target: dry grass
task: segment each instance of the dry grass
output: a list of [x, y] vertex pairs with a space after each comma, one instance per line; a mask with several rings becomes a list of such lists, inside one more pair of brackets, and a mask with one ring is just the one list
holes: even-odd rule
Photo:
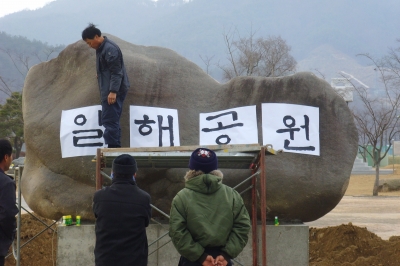
[[[372, 192], [375, 179], [375, 175], [352, 175], [350, 178], [350, 182], [345, 194], [347, 196], [358, 196], [363, 195], [372, 196]], [[394, 168], [395, 169], [394, 174], [387, 174], [378, 176], [381, 179], [400, 179], [400, 165], [395, 163]], [[393, 191], [391, 192], [379, 192], [379, 196], [400, 196], [400, 191]], [[393, 169], [393, 165], [388, 165], [383, 169]]]

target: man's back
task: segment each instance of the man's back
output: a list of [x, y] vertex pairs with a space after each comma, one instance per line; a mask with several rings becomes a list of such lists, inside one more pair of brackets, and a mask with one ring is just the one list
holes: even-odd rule
[[93, 210], [97, 219], [96, 222], [96, 236], [95, 261], [97, 266], [122, 265], [136, 265], [138, 266], [147, 265], [148, 248], [146, 232], [145, 228], [148, 226], [151, 215], [150, 198], [149, 194], [139, 189], [133, 180], [114, 180], [112, 185], [96, 192], [94, 196], [93, 205]]
[[[222, 173], [217, 170], [207, 174], [202, 174], [186, 180], [184, 189], [177, 193], [172, 202], [170, 217], [170, 236], [175, 246], [179, 253], [189, 260], [194, 261], [200, 257], [204, 251], [204, 248], [217, 248], [235, 258], [242, 250], [248, 240], [248, 232], [250, 228], [249, 217], [240, 194], [233, 189], [221, 183], [222, 179]], [[216, 176], [219, 172], [221, 176]]]

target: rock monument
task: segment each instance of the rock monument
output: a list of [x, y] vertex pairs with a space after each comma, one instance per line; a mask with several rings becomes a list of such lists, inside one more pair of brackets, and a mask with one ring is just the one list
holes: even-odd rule
[[[279, 216], [281, 221], [299, 221], [306, 222], [316, 220], [330, 211], [339, 203], [347, 188], [353, 163], [356, 155], [358, 138], [351, 113], [343, 99], [337, 95], [327, 82], [309, 73], [298, 73], [291, 76], [275, 78], [253, 77], [237, 77], [224, 84], [219, 83], [205, 73], [201, 68], [173, 51], [166, 48], [138, 46], [106, 34], [119, 45], [123, 53], [131, 87], [125, 102], [121, 121], [123, 147], [129, 147], [129, 105], [150, 106], [178, 109], [181, 145], [197, 145], [199, 141], [199, 114], [218, 111], [241, 106], [257, 105], [259, 140], [261, 144], [261, 103], [287, 103], [320, 107], [320, 156], [287, 153], [266, 157], [267, 181], [267, 217]], [[95, 67], [95, 51], [80, 40], [64, 48], [57, 58], [37, 65], [31, 68], [25, 81], [23, 97], [23, 112], [25, 124], [26, 158], [22, 181], [22, 193], [29, 207], [40, 216], [57, 220], [64, 214], [81, 215], [83, 220], [93, 220], [92, 208], [92, 197], [95, 190], [95, 164], [91, 161], [93, 156], [61, 158], [60, 137], [61, 111], [100, 104]], [[151, 194], [153, 204], [169, 214], [171, 198], [183, 187], [183, 175], [187, 169], [140, 169], [137, 178], [139, 186]], [[223, 170], [225, 183], [232, 186], [251, 174], [248, 170]], [[242, 195], [249, 205], [250, 193]]]

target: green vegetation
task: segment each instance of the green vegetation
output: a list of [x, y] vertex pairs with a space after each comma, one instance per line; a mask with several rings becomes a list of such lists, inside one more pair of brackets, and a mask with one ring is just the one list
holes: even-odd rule
[[13, 92], [10, 98], [7, 99], [5, 104], [0, 105], [0, 138], [9, 138], [13, 144], [15, 151], [15, 157], [18, 158], [20, 154], [22, 146], [24, 142], [24, 128], [22, 112], [22, 93], [18, 92]]
[[21, 149], [24, 143], [24, 125], [22, 113], [22, 90], [24, 81], [30, 67], [41, 62], [49, 60], [57, 56], [64, 46], [53, 46], [36, 40], [30, 41], [26, 37], [18, 36], [12, 36], [0, 31], [0, 138], [9, 138], [14, 145], [16, 159], [20, 156]]

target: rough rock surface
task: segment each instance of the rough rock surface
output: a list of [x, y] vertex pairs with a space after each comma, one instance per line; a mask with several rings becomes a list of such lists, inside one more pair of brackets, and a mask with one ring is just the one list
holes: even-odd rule
[[[153, 106], [178, 109], [181, 145], [197, 145], [199, 141], [199, 113], [212, 112], [242, 106], [257, 105], [259, 140], [262, 144], [261, 121], [261, 103], [287, 103], [320, 107], [320, 156], [287, 153], [266, 157], [267, 181], [267, 202], [268, 220], [277, 214], [281, 220], [310, 222], [323, 216], [337, 205], [346, 190], [357, 149], [357, 135], [352, 116], [344, 100], [333, 91], [328, 83], [310, 73], [299, 73], [291, 76], [279, 78], [247, 77], [236, 78], [225, 84], [218, 83], [197, 66], [168, 48], [138, 46], [105, 34], [118, 43], [124, 55], [124, 59], [131, 84], [131, 88], [125, 101], [122, 119], [123, 147], [129, 147], [129, 105]], [[99, 104], [99, 95], [96, 78], [95, 63], [95, 53], [82, 40], [70, 45], [55, 59], [32, 67], [26, 78], [23, 97], [23, 109], [25, 124], [26, 157], [22, 183], [22, 191], [25, 199], [31, 209], [43, 217], [57, 219], [66, 214], [81, 215], [83, 219], [90, 220], [94, 218], [91, 210], [92, 198], [95, 188], [95, 164], [91, 162], [92, 156], [69, 158], [62, 159], [59, 139], [61, 111], [70, 109]], [[137, 179], [140, 187], [151, 193], [153, 204], [168, 213], [171, 199], [183, 186], [184, 169], [140, 169]], [[233, 186], [250, 175], [249, 171], [224, 170], [226, 184]], [[250, 192], [246, 192], [243, 196], [249, 207]]]

